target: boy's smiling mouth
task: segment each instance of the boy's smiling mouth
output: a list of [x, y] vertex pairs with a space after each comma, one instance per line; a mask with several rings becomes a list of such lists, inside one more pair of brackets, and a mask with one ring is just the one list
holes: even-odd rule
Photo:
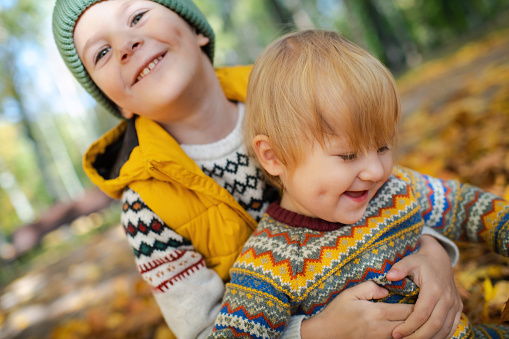
[[139, 81], [151, 72], [159, 62], [160, 61], [161, 61], [164, 56], [164, 54], [155, 58], [151, 61], [140, 71], [133, 84], [137, 83]]

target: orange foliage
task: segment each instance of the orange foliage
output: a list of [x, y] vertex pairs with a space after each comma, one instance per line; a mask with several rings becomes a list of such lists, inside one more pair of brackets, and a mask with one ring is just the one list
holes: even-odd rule
[[[398, 163], [430, 175], [445, 179], [458, 178], [463, 182], [473, 184], [509, 200], [509, 32], [503, 30], [481, 41], [471, 43], [452, 56], [428, 64], [406, 76], [400, 82], [403, 104], [411, 102], [415, 110], [407, 112], [402, 122]], [[459, 244], [461, 254], [460, 261], [455, 269], [456, 282], [465, 306], [465, 311], [472, 322], [495, 323], [509, 320], [507, 306], [502, 317], [502, 310], [509, 297], [509, 259], [496, 255], [481, 245]], [[417, 98], [417, 90], [422, 90], [422, 86], [426, 87], [425, 95]]]

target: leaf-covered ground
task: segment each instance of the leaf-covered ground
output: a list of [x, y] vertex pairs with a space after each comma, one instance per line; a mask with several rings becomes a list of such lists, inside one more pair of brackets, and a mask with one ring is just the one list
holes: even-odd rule
[[[509, 31], [505, 30], [490, 35], [481, 40], [468, 44], [452, 55], [429, 63], [406, 75], [399, 82], [406, 114], [401, 127], [401, 136], [398, 163], [440, 178], [458, 178], [463, 182], [470, 183], [490, 191], [509, 200]], [[465, 310], [471, 321], [497, 323], [500, 319], [504, 304], [509, 299], [509, 259], [493, 254], [483, 246], [467, 244], [458, 244], [461, 252], [460, 261], [455, 268], [456, 282], [464, 302]]]
[[[457, 178], [476, 185], [509, 199], [509, 30], [497, 32], [464, 46], [450, 55], [427, 63], [407, 74], [398, 81], [402, 96], [404, 114], [398, 158], [398, 163], [431, 175], [443, 178]], [[0, 338], [51, 338], [55, 339], [108, 338], [166, 338], [170, 335], [147, 285], [141, 281], [135, 269], [133, 256], [119, 227], [89, 238], [87, 242], [66, 254], [49, 252], [38, 258], [33, 270], [5, 287], [0, 298]], [[473, 322], [499, 322], [504, 304], [509, 296], [509, 261], [491, 253], [481, 246], [459, 244], [461, 252], [460, 261], [455, 269], [456, 282], [464, 301], [465, 311]], [[87, 228], [83, 224], [101, 222], [96, 215], [89, 218], [82, 218], [70, 226], [79, 229]], [[49, 236], [48, 243], [58, 237], [57, 233]]]

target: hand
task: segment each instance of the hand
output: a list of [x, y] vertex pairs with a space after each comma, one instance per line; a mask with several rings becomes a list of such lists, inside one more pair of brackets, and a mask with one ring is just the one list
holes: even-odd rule
[[421, 238], [420, 248], [418, 252], [404, 258], [393, 266], [386, 276], [390, 281], [397, 281], [409, 276], [421, 289], [413, 312], [404, 323], [396, 327], [393, 333], [393, 338], [406, 338], [413, 339], [424, 338], [441, 339], [451, 337], [459, 323], [463, 306], [460, 296], [456, 288], [452, 267], [449, 257], [440, 243], [434, 238], [425, 234]]
[[392, 333], [396, 326], [403, 323], [412, 311], [415, 305], [375, 303], [368, 300], [379, 299], [387, 296], [388, 291], [370, 280], [343, 291], [328, 305], [318, 314], [302, 322], [301, 329], [301, 338], [382, 338], [392, 338]]

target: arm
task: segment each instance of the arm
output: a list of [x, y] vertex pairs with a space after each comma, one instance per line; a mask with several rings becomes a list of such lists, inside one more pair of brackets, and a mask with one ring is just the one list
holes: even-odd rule
[[425, 175], [413, 172], [413, 185], [422, 207], [425, 224], [452, 240], [485, 243], [495, 252], [504, 256], [509, 256], [509, 203], [502, 199], [490, 193], [468, 184], [462, 184], [454, 180], [445, 181]]
[[122, 201], [124, 207], [121, 217], [121, 222], [126, 232], [127, 238], [134, 251], [137, 265], [140, 272], [145, 281], [151, 286], [154, 296], [167, 323], [178, 338], [192, 338], [203, 337], [211, 330], [213, 322], [217, 314], [224, 289], [223, 283], [219, 276], [213, 270], [207, 269], [203, 257], [197, 253], [189, 242], [166, 226], [146, 205], [138, 194], [128, 188], [123, 194]]
[[262, 338], [280, 338], [290, 318], [290, 300], [288, 296], [274, 287], [270, 281], [262, 278], [258, 278], [257, 274], [243, 269], [236, 268], [235, 264], [231, 271], [231, 282], [227, 284], [222, 306], [215, 323], [213, 332], [208, 338], [226, 338], [243, 336]]
[[[409, 176], [422, 206], [425, 225], [453, 240], [486, 243], [494, 252], [505, 256], [509, 255], [509, 204], [505, 201], [492, 194], [470, 185], [464, 185], [456, 181], [444, 181], [414, 172], [409, 170]], [[450, 336], [458, 324], [462, 305], [454, 284], [453, 275], [445, 260], [436, 257], [440, 252], [440, 246], [435, 246], [424, 237], [419, 253], [409, 256], [395, 265], [387, 277], [391, 280], [398, 280], [407, 275], [411, 276], [421, 289], [414, 313], [409, 317], [405, 323], [397, 328], [394, 333], [395, 338], [405, 337], [414, 338], [444, 338]]]
[[412, 186], [423, 212], [424, 226], [425, 233], [433, 235], [435, 239], [423, 235], [419, 252], [404, 258], [393, 267], [386, 277], [394, 282], [409, 275], [421, 289], [415, 309], [406, 322], [395, 330], [394, 337], [423, 338], [447, 338], [457, 326], [462, 308], [462, 303], [454, 282], [454, 278], [448, 257], [455, 263], [454, 256], [446, 255], [436, 240], [443, 240], [437, 232], [448, 239], [488, 243], [495, 252], [506, 255], [508, 250], [508, 203], [491, 194], [469, 185], [463, 185], [456, 181], [444, 181], [405, 169], [397, 169], [398, 175]]
[[420, 287], [420, 292], [413, 312], [404, 323], [397, 327], [393, 333], [393, 338], [400, 338], [409, 336], [409, 338], [444, 338], [451, 336], [458, 325], [463, 305], [455, 284], [452, 268], [449, 256], [445, 249], [435, 238], [424, 234], [421, 238], [420, 249], [415, 253], [404, 258], [393, 266], [386, 276], [390, 281], [397, 281], [408, 276]]

